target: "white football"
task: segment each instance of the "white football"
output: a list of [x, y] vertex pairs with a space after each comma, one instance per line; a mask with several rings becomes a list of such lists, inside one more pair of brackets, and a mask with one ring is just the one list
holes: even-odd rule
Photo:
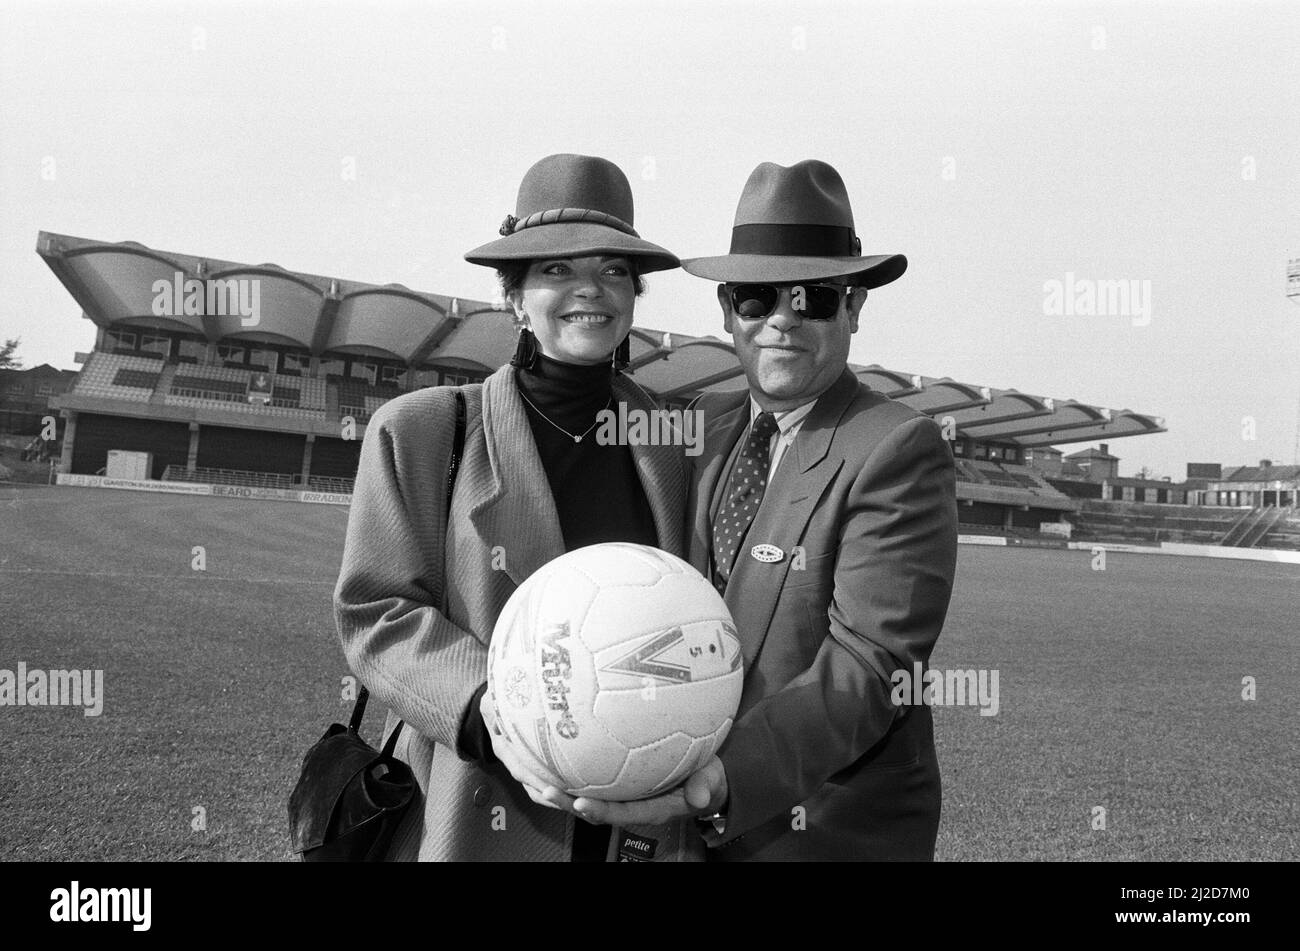
[[726, 604], [711, 584], [688, 563], [660, 549], [627, 543], [608, 543], [577, 549], [551, 561], [528, 578], [508, 600], [494, 628], [489, 651], [489, 691], [497, 725], [520, 750], [539, 777], [575, 795], [624, 802], [659, 794], [677, 785], [718, 751], [732, 724], [740, 701], [743, 677], [740, 642]]

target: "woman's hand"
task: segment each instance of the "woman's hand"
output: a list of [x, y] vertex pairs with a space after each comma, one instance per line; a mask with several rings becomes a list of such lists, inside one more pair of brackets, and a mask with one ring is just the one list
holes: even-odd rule
[[658, 825], [679, 818], [713, 814], [721, 810], [728, 800], [729, 791], [724, 764], [715, 755], [681, 785], [660, 796], [632, 802], [610, 802], [584, 797], [574, 800], [573, 812], [594, 823], [624, 826], [633, 825]]
[[553, 776], [525, 750], [521, 749], [508, 738], [496, 723], [496, 711], [488, 693], [484, 693], [480, 705], [480, 711], [491, 738], [494, 753], [510, 773], [524, 788], [533, 803], [567, 812], [584, 819], [573, 807], [575, 800], [566, 794], [558, 785], [559, 780]]

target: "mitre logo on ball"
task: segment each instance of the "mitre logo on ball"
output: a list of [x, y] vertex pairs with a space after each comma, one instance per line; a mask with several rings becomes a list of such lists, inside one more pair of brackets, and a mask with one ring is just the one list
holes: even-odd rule
[[573, 795], [622, 801], [654, 796], [680, 783], [715, 754], [730, 729], [739, 704], [743, 678], [740, 644], [729, 610], [713, 586], [688, 563], [656, 548], [625, 543], [608, 543], [575, 550], [552, 561], [530, 576], [507, 601], [494, 630], [489, 651], [489, 690], [498, 728], [505, 732], [538, 775]]

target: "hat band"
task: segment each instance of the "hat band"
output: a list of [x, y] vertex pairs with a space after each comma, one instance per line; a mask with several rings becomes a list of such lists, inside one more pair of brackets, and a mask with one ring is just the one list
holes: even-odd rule
[[851, 227], [797, 224], [750, 224], [733, 226], [730, 253], [791, 256], [844, 257], [861, 256], [861, 245]]
[[592, 209], [562, 208], [536, 212], [522, 219], [515, 220], [508, 232], [503, 228], [503, 233], [515, 233], [527, 228], [560, 223], [584, 222], [603, 225], [633, 237], [640, 238], [630, 224], [610, 214]]

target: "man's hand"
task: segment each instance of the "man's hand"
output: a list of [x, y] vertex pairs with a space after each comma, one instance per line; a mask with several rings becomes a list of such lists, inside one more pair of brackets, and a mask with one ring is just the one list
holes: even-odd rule
[[572, 809], [579, 815], [596, 824], [629, 825], [657, 825], [679, 818], [717, 813], [727, 803], [729, 793], [725, 769], [720, 759], [714, 756], [681, 785], [658, 797], [631, 802], [611, 802], [583, 797], [572, 801]]
[[495, 722], [495, 710], [488, 693], [484, 693], [481, 701], [480, 711], [492, 741], [493, 752], [514, 778], [521, 783], [530, 799], [537, 804], [582, 816], [573, 809], [574, 800], [555, 784], [559, 781], [524, 751], [520, 750], [504, 733]]

